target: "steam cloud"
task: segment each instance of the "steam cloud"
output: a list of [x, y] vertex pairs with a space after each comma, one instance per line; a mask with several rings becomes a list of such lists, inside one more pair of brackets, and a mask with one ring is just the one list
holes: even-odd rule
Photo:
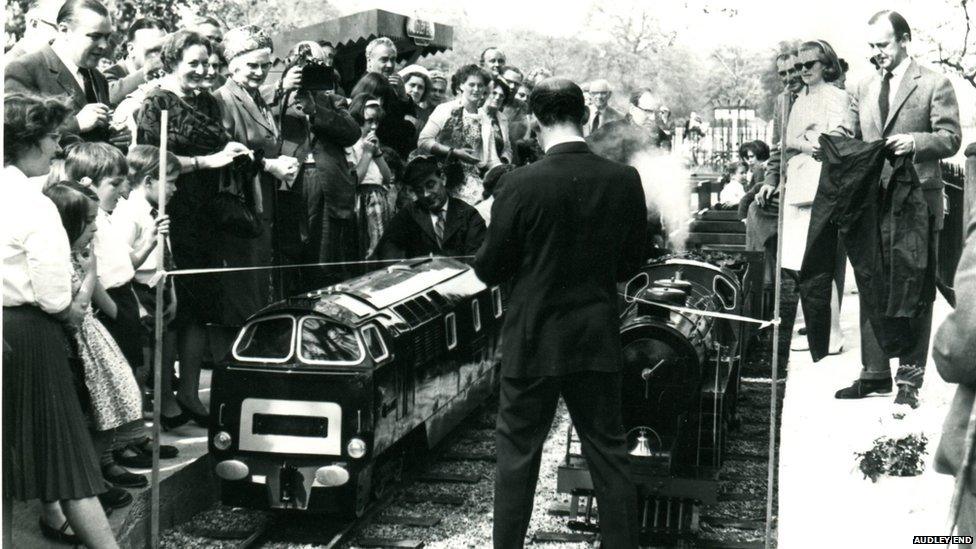
[[660, 213], [672, 247], [678, 252], [685, 251], [692, 215], [691, 196], [689, 183], [691, 174], [680, 155], [667, 153], [657, 148], [635, 152], [628, 163], [638, 171], [641, 178], [649, 215], [654, 211]]

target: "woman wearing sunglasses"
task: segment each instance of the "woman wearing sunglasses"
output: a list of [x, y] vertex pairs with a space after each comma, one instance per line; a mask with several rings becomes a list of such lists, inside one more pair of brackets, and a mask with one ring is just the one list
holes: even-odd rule
[[[831, 46], [823, 40], [804, 42], [799, 49], [796, 68], [805, 86], [799, 93], [790, 113], [786, 128], [786, 141], [787, 175], [784, 193], [783, 232], [784, 242], [798, 243], [803, 242], [804, 246], [783, 246], [782, 268], [798, 272], [802, 264], [813, 204], [820, 178], [821, 164], [812, 157], [819, 147], [818, 142], [820, 135], [841, 125], [850, 103], [847, 92], [831, 84], [843, 74], [837, 55]], [[835, 287], [831, 300], [831, 323], [830, 351], [833, 355], [842, 351], [843, 341], [839, 323], [839, 293]], [[806, 338], [794, 340], [793, 350], [808, 350]]]

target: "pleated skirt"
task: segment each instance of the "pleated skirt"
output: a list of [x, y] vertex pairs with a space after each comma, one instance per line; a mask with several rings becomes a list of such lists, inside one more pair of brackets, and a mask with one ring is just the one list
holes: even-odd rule
[[13, 499], [51, 501], [91, 497], [104, 492], [106, 487], [78, 397], [67, 356], [67, 338], [60, 323], [36, 307], [24, 306], [3, 308], [4, 359], [2, 376], [3, 412], [3, 481], [5, 494]]

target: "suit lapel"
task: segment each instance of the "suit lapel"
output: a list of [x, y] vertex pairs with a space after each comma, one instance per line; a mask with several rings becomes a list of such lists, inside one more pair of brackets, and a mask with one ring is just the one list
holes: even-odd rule
[[231, 92], [236, 97], [239, 104], [243, 105], [245, 112], [260, 126], [273, 135], [277, 134], [276, 130], [272, 127], [269, 121], [257, 105], [254, 99], [241, 87], [235, 82], [231, 80], [227, 80], [226, 85]]
[[438, 249], [437, 240], [430, 215], [426, 210], [416, 205], [413, 206], [411, 214], [423, 233], [426, 235], [433, 244], [433, 248]]
[[60, 59], [49, 46], [42, 51], [48, 68], [51, 72], [56, 82], [63, 88], [66, 93], [70, 94], [75, 104], [84, 106], [87, 102], [87, 98], [84, 91], [70, 72], [68, 68]]
[[899, 85], [895, 99], [889, 111], [888, 119], [885, 122], [883, 130], [886, 131], [891, 125], [899, 110], [914, 90], [918, 87], [917, 80], [920, 76], [920, 72], [916, 63], [912, 59]]

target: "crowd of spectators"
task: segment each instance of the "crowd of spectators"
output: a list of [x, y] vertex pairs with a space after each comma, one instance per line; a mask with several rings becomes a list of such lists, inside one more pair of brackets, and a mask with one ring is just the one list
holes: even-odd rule
[[[533, 88], [552, 74], [512, 66], [498, 47], [487, 47], [478, 60], [449, 73], [412, 64], [397, 70], [397, 45], [382, 36], [365, 46], [366, 72], [346, 94], [334, 65], [335, 47], [325, 40], [298, 43], [286, 55], [284, 72], [269, 82], [275, 62], [271, 38], [255, 25], [226, 30], [216, 18], [199, 18], [176, 30], [152, 19], [138, 19], [128, 30], [123, 60], [99, 70], [108, 52], [113, 19], [100, 0], [39, 0], [28, 15], [50, 25], [33, 27], [10, 53], [5, 77], [3, 241], [4, 327], [4, 485], [8, 496], [45, 502], [38, 526], [48, 538], [100, 547], [115, 547], [105, 515], [133, 500], [124, 489], [146, 486], [146, 477], [127, 470], [149, 466], [150, 446], [141, 414], [150, 398], [161, 398], [163, 429], [175, 429], [191, 421], [206, 426], [210, 414], [199, 398], [200, 369], [223, 359], [244, 319], [276, 298], [340, 282], [378, 262], [430, 254], [467, 258], [479, 249], [490, 221], [492, 200], [510, 171], [543, 156], [528, 104]], [[817, 136], [843, 124], [848, 105], [841, 62], [827, 43], [815, 40], [777, 58], [785, 90], [777, 102], [772, 149], [761, 141], [742, 144], [719, 200], [747, 220], [748, 247], [773, 252], [778, 208], [785, 207], [784, 238], [804, 241], [819, 177]], [[592, 151], [624, 163], [635, 154], [674, 146], [675, 120], [650, 88], [634, 90], [623, 113], [611, 108], [612, 86], [601, 78], [585, 85], [588, 110], [580, 124]], [[148, 391], [153, 315], [163, 308], [163, 394]], [[265, 270], [159, 278], [156, 270], [307, 264], [323, 266], [282, 271]], [[333, 70], [333, 82], [325, 88], [305, 85], [307, 58]], [[784, 266], [799, 272], [805, 248], [784, 246]], [[693, 112], [684, 131], [693, 141], [702, 137], [702, 119]], [[158, 181], [162, 138], [168, 146], [166, 182]], [[904, 401], [917, 406], [917, 383], [906, 377]], [[780, 198], [782, 176], [791, 179], [790, 194]], [[165, 283], [163, 303], [156, 301], [156, 284]], [[176, 448], [163, 446], [163, 459], [176, 457]], [[834, 291], [832, 317], [836, 323], [839, 291]], [[840, 353], [839, 327], [830, 351]]]

